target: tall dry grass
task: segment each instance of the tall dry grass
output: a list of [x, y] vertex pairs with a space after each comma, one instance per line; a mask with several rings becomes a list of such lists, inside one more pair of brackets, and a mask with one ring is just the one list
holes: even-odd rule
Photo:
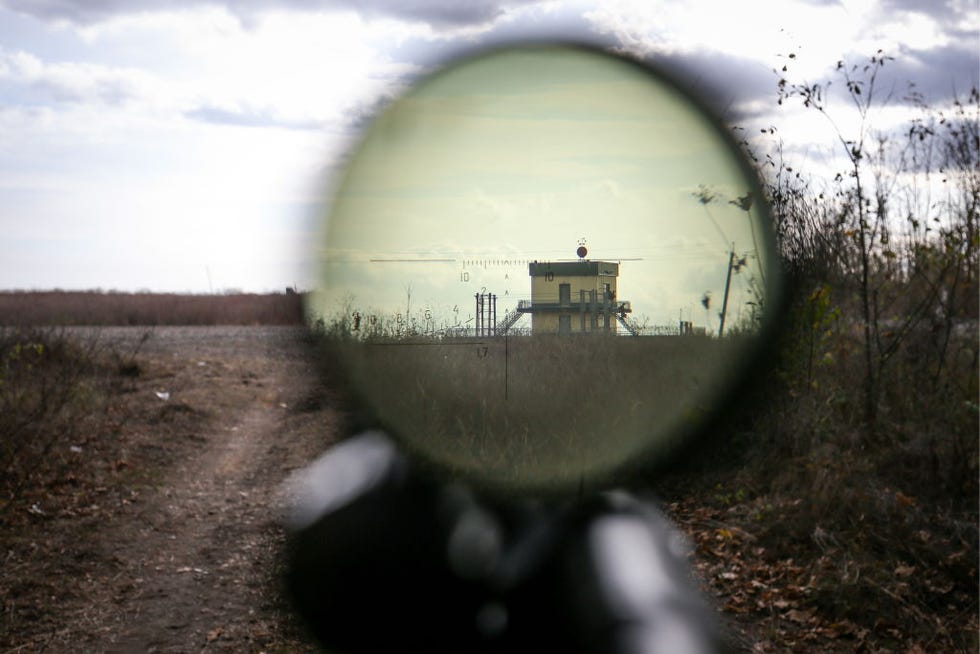
[[9, 291], [0, 293], [0, 325], [38, 326], [43, 325], [136, 325], [145, 326], [168, 325], [299, 325], [303, 323], [302, 293], [200, 295], [153, 293], [125, 293], [90, 291], [73, 292], [65, 291]]
[[0, 328], [0, 469], [2, 476], [0, 507], [15, 499], [22, 489], [38, 487], [40, 478], [53, 469], [66, 468], [72, 457], [72, 449], [93, 437], [105, 437], [104, 431], [113, 423], [104, 415], [110, 399], [116, 391], [120, 377], [126, 374], [131, 361], [125, 361], [95, 336], [81, 337], [56, 328]]
[[743, 362], [752, 343], [746, 336], [717, 339], [697, 335], [661, 337], [574, 336], [462, 337], [345, 338], [328, 329], [321, 342], [331, 374], [338, 375], [338, 365], [345, 375], [341, 384], [358, 396], [382, 424], [398, 434], [409, 448], [444, 467], [498, 486], [552, 486], [597, 480], [623, 464], [645, 457], [661, 459], [700, 426]]

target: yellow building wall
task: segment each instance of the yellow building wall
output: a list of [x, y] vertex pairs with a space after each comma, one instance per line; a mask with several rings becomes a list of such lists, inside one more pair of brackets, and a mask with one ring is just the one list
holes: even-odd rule
[[539, 275], [532, 278], [531, 292], [532, 302], [558, 303], [559, 299], [559, 286], [566, 283], [570, 285], [571, 303], [578, 303], [581, 289], [586, 292], [586, 300], [588, 300], [589, 291], [594, 291], [598, 294], [603, 284], [608, 283], [615, 298], [617, 293], [616, 276], [565, 276], [555, 275], [550, 279], [544, 275]]
[[[590, 301], [590, 293], [594, 292], [597, 305], [601, 306], [603, 285], [608, 283], [614, 299], [617, 297], [616, 277], [606, 275], [586, 276], [538, 275], [532, 277], [531, 292], [532, 305], [543, 303], [550, 304], [559, 304], [559, 289], [561, 284], [570, 284], [569, 303], [572, 305], [567, 312], [532, 313], [532, 332], [537, 333], [559, 333], [559, 315], [570, 315], [570, 333], [578, 333], [582, 332], [582, 313], [579, 306], [583, 290], [586, 304]], [[616, 333], [618, 324], [613, 315], [609, 314], [609, 333]], [[591, 314], [585, 313], [585, 332], [593, 331]], [[597, 319], [597, 330], [605, 331], [603, 318], [600, 314]], [[614, 300], [610, 300], [609, 304], [614, 306]]]

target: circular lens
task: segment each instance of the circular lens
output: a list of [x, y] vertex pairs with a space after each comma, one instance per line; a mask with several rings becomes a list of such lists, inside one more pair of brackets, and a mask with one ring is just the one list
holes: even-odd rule
[[352, 389], [409, 450], [448, 472], [497, 486], [526, 488], [570, 486], [641, 457], [657, 461], [694, 433], [736, 381], [756, 348], [767, 319], [765, 310], [778, 282], [770, 230], [757, 180], [730, 137], [699, 105], [658, 72], [617, 56], [566, 45], [532, 45], [492, 51], [451, 64], [422, 81], [378, 115], [351, 156], [332, 200], [319, 253], [320, 283], [309, 305]]

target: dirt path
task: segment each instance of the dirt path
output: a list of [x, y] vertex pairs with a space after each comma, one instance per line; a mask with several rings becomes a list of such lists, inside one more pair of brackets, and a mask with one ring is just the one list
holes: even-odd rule
[[[207, 449], [198, 456], [181, 462], [148, 507], [137, 516], [139, 523], [120, 525], [122, 546], [115, 553], [124, 576], [131, 580], [132, 592], [122, 588], [124, 622], [114, 651], [182, 652], [199, 643], [201, 651], [233, 641], [237, 648], [249, 642], [261, 646], [272, 630], [255, 615], [262, 606], [269, 575], [262, 567], [270, 564], [274, 553], [268, 550], [277, 543], [275, 488], [281, 469], [282, 456], [277, 456], [269, 440], [278, 430], [276, 410], [260, 405], [251, 407], [206, 437]], [[137, 538], [125, 540], [135, 526]]]
[[[14, 586], [6, 612], [21, 612], [6, 621], [16, 629], [1, 640], [0, 652], [213, 652], [316, 652], [293, 621], [278, 588], [280, 551], [284, 537], [278, 521], [285, 503], [280, 487], [288, 474], [321, 452], [333, 436], [335, 416], [316, 398], [316, 382], [295, 331], [259, 328], [209, 329], [163, 329], [155, 331], [137, 358], [142, 373], [124, 390], [131, 416], [110, 443], [92, 441], [85, 446], [86, 464], [110, 470], [90, 492], [100, 498], [90, 511], [59, 511], [57, 496], [51, 498], [33, 525], [35, 531], [16, 542], [7, 552], [8, 571], [3, 581]], [[122, 331], [105, 336], [131, 339], [139, 334]]]

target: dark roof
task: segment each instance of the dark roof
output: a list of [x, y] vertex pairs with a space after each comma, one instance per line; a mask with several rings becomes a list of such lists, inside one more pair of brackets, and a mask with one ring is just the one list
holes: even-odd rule
[[529, 264], [529, 276], [542, 276], [548, 273], [564, 276], [596, 276], [600, 275], [613, 276], [618, 276], [619, 264], [614, 262], [584, 260], [580, 261], [534, 262]]

